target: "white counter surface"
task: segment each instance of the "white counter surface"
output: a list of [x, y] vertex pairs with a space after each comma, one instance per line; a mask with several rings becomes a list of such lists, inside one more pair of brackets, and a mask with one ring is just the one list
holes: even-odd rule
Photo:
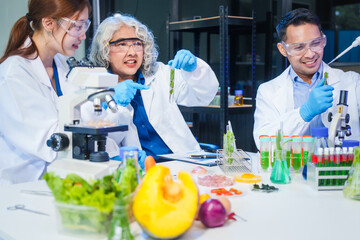
[[[207, 229], [199, 221], [195, 221], [193, 225], [187, 233], [179, 239], [241, 239], [245, 240], [256, 239], [330, 239], [338, 240], [347, 239], [360, 239], [360, 201], [355, 201], [344, 198], [341, 191], [316, 191], [307, 185], [300, 174], [291, 174], [292, 182], [286, 185], [275, 185], [270, 182], [270, 173], [262, 173], [263, 183], [273, 185], [280, 188], [279, 192], [267, 193], [251, 191], [252, 184], [235, 183], [235, 187], [243, 191], [243, 196], [231, 199], [232, 211], [244, 218], [246, 222], [240, 219], [236, 221], [228, 220], [224, 226], [219, 228]], [[21, 193], [21, 190], [49, 190], [45, 181], [33, 182], [0, 187], [0, 240], [26, 240], [30, 239], [45, 240], [80, 240], [78, 238], [57, 233], [54, 200], [52, 196], [43, 196]], [[162, 164], [169, 167], [174, 175], [181, 169], [189, 172], [197, 165], [174, 161], [164, 163]], [[40, 215], [20, 210], [12, 211], [6, 209], [14, 204], [24, 204], [27, 208], [47, 213], [49, 216]], [[222, 173], [218, 167], [207, 167], [211, 173]], [[145, 234], [140, 234], [135, 239], [146, 239]], [[206, 187], [200, 187], [200, 193], [208, 191]]]

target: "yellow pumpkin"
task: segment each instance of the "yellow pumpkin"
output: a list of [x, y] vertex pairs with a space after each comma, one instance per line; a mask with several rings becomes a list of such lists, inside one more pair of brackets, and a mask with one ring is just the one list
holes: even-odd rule
[[189, 173], [182, 171], [178, 171], [178, 181], [173, 181], [170, 171], [167, 167], [160, 165], [155, 165], [147, 172], [135, 196], [133, 203], [133, 213], [135, 218], [145, 232], [151, 236], [151, 237], [168, 239], [175, 238], [179, 236], [189, 229], [193, 222], [197, 211], [199, 198], [197, 187]]

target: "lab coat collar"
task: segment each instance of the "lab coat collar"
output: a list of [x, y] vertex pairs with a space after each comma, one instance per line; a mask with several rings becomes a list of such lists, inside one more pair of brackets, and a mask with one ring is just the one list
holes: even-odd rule
[[[293, 83], [290, 76], [289, 72], [290, 70], [290, 65], [281, 75], [274, 79], [274, 83], [276, 87], [273, 102], [275, 106], [279, 112], [284, 112], [290, 109], [294, 109], [293, 88]], [[285, 98], [288, 101], [284, 102]]]

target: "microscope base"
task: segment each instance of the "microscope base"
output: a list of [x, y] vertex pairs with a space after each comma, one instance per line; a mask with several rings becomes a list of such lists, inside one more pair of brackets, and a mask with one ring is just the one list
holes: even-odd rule
[[106, 162], [91, 162], [87, 160], [65, 159], [57, 159], [47, 167], [47, 172], [52, 172], [64, 179], [68, 173], [73, 173], [78, 175], [86, 180], [94, 179], [98, 179], [111, 174], [115, 171], [121, 162], [119, 161], [115, 161], [111, 160]]

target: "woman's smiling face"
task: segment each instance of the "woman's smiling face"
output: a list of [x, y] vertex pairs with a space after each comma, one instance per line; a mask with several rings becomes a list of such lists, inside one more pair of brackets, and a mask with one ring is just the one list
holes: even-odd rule
[[[141, 66], [143, 61], [143, 49], [141, 48], [140, 50], [134, 47], [134, 45], [129, 46], [126, 52], [112, 51], [112, 47], [110, 44], [110, 51], [109, 55], [110, 61], [110, 67], [113, 73], [119, 75], [119, 82], [129, 79], [135, 80], [135, 75], [138, 70]], [[122, 26], [119, 30], [115, 32], [110, 42], [116, 41], [120, 39], [134, 39], [138, 38], [136, 35], [134, 28], [126, 26]]]

